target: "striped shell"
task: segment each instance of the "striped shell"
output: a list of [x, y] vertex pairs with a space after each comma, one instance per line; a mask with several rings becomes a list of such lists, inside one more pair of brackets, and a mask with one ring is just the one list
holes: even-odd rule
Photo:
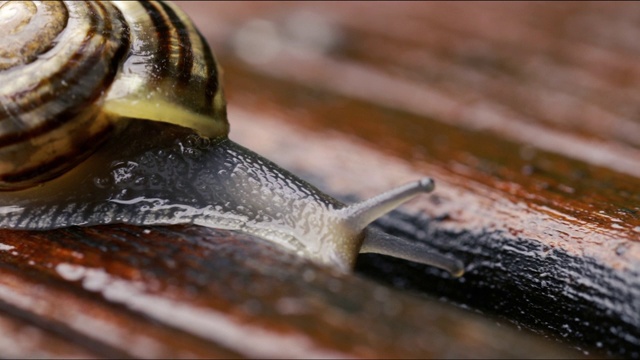
[[228, 135], [228, 126], [217, 64], [207, 44], [188, 18], [174, 5], [162, 2], [130, 1], [115, 2], [77, 1], [54, 2], [0, 1], [0, 71], [0, 190], [10, 190], [28, 187], [57, 176], [86, 157], [128, 118], [169, 122], [194, 129], [202, 135], [212, 137]]

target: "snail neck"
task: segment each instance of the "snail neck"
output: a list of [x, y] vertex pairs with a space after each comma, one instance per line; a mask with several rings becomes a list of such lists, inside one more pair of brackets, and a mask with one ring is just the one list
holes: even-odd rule
[[205, 226], [245, 231], [278, 243], [304, 256], [345, 269], [349, 268], [355, 260], [362, 238], [360, 234], [352, 235], [333, 210], [343, 207], [341, 203], [268, 160], [224, 137], [210, 139], [201, 137], [189, 129], [161, 122], [143, 121], [131, 121], [128, 126], [85, 161], [65, 174], [39, 186], [19, 191], [0, 193], [0, 227], [40, 230], [80, 225], [123, 223], [142, 225], [161, 225], [191, 223]]

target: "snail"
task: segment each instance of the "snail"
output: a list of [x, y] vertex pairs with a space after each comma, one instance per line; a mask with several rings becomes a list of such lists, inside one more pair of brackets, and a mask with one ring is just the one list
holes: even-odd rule
[[347, 271], [353, 267], [359, 252], [375, 252], [440, 267], [456, 275], [462, 274], [462, 262], [434, 252], [421, 244], [394, 237], [367, 227], [369, 223], [416, 195], [434, 190], [434, 182], [427, 178], [399, 187], [368, 200], [347, 206], [264, 158], [228, 139], [229, 126], [221, 81], [221, 71], [207, 43], [185, 14], [175, 5], [167, 2], [125, 1], [120, 2], [76, 1], [55, 2], [1, 1], [0, 6], [0, 33], [5, 34], [0, 40], [0, 228], [37, 230], [116, 223], [143, 225], [191, 224], [243, 231], [278, 244], [289, 250], [323, 264]]

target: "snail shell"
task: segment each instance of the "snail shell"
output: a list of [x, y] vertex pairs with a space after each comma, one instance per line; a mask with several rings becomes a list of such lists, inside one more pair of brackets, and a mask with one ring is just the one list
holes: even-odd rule
[[169, 122], [192, 128], [207, 136], [225, 136], [228, 132], [223, 96], [219, 85], [217, 65], [206, 43], [184, 14], [170, 4], [126, 1], [115, 4], [100, 2], [18, 2], [4, 2], [0, 7], [1, 13], [12, 15], [9, 20], [0, 24], [0, 33], [9, 34], [0, 40], [1, 57], [0, 68], [0, 169], [0, 190], [28, 187], [58, 175], [87, 156], [114, 131], [120, 119], [135, 118]]
[[437, 266], [459, 275], [463, 264], [433, 252], [421, 245], [366, 228], [369, 223], [417, 194], [432, 191], [434, 184], [428, 178], [397, 188], [372, 199], [346, 206], [266, 159], [230, 141], [219, 68], [207, 44], [188, 18], [175, 5], [164, 2], [27, 2], [0, 2], [0, 33], [9, 34], [0, 40], [0, 190], [0, 227], [30, 230], [41, 230], [71, 226], [122, 223], [145, 225], [190, 223], [219, 228], [241, 230], [272, 241], [308, 258], [343, 269], [352, 267], [359, 252], [376, 252]]

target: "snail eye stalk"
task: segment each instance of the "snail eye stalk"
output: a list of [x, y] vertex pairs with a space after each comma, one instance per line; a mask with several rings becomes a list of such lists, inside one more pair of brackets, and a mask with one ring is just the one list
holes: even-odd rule
[[365, 229], [368, 225], [380, 217], [420, 194], [432, 192], [435, 188], [435, 182], [428, 177], [396, 188], [366, 200], [346, 207], [339, 210], [348, 225], [352, 227], [354, 232], [364, 232], [364, 239], [360, 253], [377, 253], [391, 256], [444, 269], [457, 278], [464, 273], [464, 266], [459, 260], [447, 258], [422, 244], [387, 234], [374, 229]]
[[360, 253], [374, 253], [386, 255], [414, 262], [436, 267], [444, 270], [454, 277], [459, 277], [463, 275], [465, 270], [464, 265], [460, 260], [447, 257], [420, 243], [391, 235], [375, 229], [366, 229]]
[[355, 204], [350, 205], [340, 210], [343, 216], [354, 228], [363, 230], [366, 226], [378, 218], [396, 208], [403, 203], [422, 193], [428, 193], [433, 191], [435, 187], [435, 183], [432, 179], [427, 177], [390, 190], [374, 197]]

